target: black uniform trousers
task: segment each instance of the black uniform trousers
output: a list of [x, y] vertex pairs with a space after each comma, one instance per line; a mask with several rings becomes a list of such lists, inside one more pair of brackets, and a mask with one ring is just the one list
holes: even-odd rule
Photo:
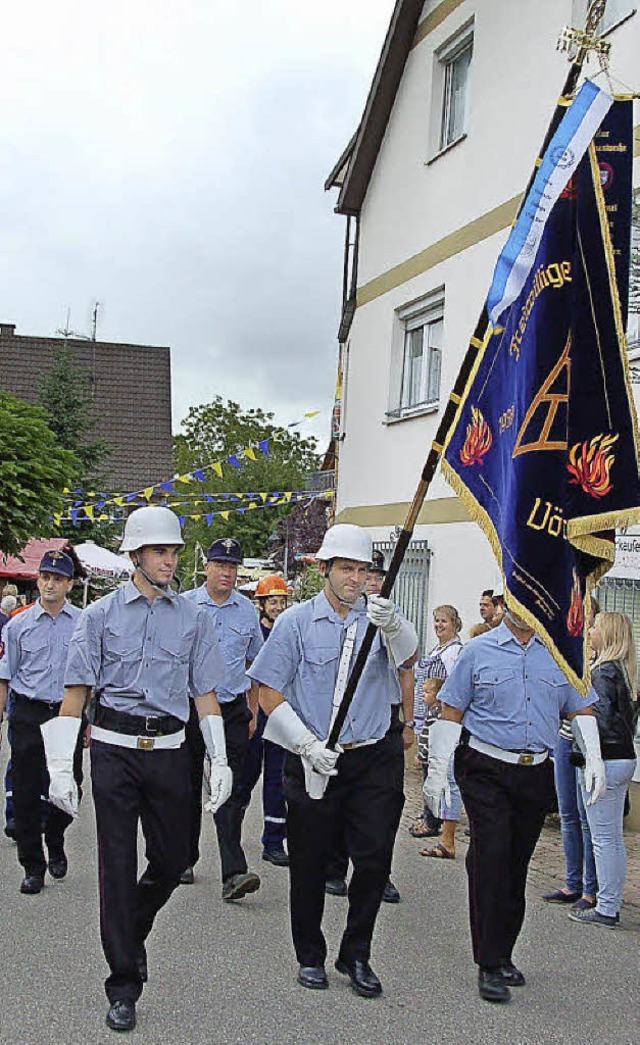
[[[104, 986], [110, 1002], [139, 999], [143, 985], [135, 960], [145, 953], [144, 945], [157, 913], [168, 900], [187, 864], [189, 837], [188, 811], [191, 794], [190, 760], [186, 743], [177, 749], [143, 750], [120, 747], [92, 740], [90, 749], [92, 784], [97, 826], [101, 941], [110, 972]], [[146, 870], [138, 880], [137, 836], [140, 822], [145, 842]]]
[[199, 723], [199, 718], [194, 702], [190, 699], [190, 716], [186, 726], [186, 741], [190, 759], [191, 775], [191, 801], [189, 817], [190, 829], [188, 866], [193, 867], [197, 864], [200, 856], [199, 848], [202, 822], [202, 795], [204, 758], [206, 750], [202, 733]]
[[[231, 701], [219, 703], [223, 720], [228, 764], [232, 771], [233, 783], [231, 796], [214, 815], [220, 855], [223, 882], [234, 875], [247, 872], [247, 862], [241, 843], [242, 822], [244, 814], [243, 772], [249, 744], [249, 724], [252, 718], [247, 701], [247, 697], [244, 692]], [[187, 740], [190, 754], [192, 787], [198, 794], [193, 794], [190, 819], [190, 857], [189, 866], [194, 866], [199, 856], [199, 842], [202, 816], [201, 797], [205, 746], [193, 706], [187, 728]]]
[[[327, 880], [346, 879], [349, 861], [344, 833], [344, 823], [336, 819], [334, 826], [334, 835], [331, 854], [327, 866], [326, 872]], [[399, 753], [404, 761], [404, 749], [401, 738], [404, 726], [399, 716], [400, 705], [394, 704], [391, 708], [391, 720], [389, 732], [396, 734], [396, 739], [400, 736], [400, 744]]]
[[[47, 794], [49, 785], [44, 746], [40, 726], [58, 716], [60, 704], [35, 700], [15, 693], [11, 715], [11, 748], [13, 783], [13, 802], [18, 859], [27, 874], [44, 875], [47, 864], [44, 853], [42, 838], [43, 833], [50, 859], [64, 855], [64, 833], [73, 818], [50, 803], [43, 827], [41, 817], [41, 794]], [[74, 755], [74, 775], [80, 794], [82, 779], [82, 733], [81, 729]]]
[[288, 754], [285, 764], [284, 788], [287, 805], [287, 833], [290, 862], [290, 909], [293, 940], [297, 958], [300, 965], [315, 966], [324, 965], [327, 949], [321, 927], [325, 898], [325, 882], [337, 825], [343, 829], [347, 852], [354, 866], [348, 890], [348, 917], [340, 948], [340, 958], [346, 961], [369, 959], [375, 923], [390, 870], [394, 843], [404, 802], [402, 742], [397, 733], [388, 732], [377, 744], [344, 751], [337, 762], [338, 776], [330, 778], [324, 797], [319, 800], [310, 799], [305, 789], [302, 763], [299, 757]]
[[535, 766], [506, 763], [462, 744], [455, 753], [455, 775], [469, 820], [471, 836], [466, 863], [468, 878], [470, 918], [474, 960], [478, 966], [491, 968], [511, 960], [513, 950], [524, 920], [526, 879], [529, 863], [553, 800], [554, 788], [552, 763], [549, 758]]

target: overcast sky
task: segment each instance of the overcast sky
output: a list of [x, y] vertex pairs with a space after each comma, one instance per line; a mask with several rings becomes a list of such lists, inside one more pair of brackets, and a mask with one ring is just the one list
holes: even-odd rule
[[5, 8], [0, 83], [2, 97], [0, 207], [3, 229], [0, 257], [1, 321], [15, 323], [20, 334], [54, 335], [71, 312], [70, 327], [89, 334], [93, 303], [100, 300], [98, 339], [172, 346], [175, 430], [190, 407], [218, 395], [274, 411], [281, 424], [296, 420], [306, 411], [323, 409], [322, 419], [304, 427], [326, 444], [334, 385], [340, 303], [344, 218], [334, 215], [335, 193], [324, 194], [323, 181], [357, 126], [393, 7], [393, 0], [115, 0], [104, 5], [68, 0], [26, 2]]

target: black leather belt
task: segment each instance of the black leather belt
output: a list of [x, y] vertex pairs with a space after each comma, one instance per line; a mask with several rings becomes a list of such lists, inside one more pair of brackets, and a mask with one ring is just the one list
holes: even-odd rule
[[152, 737], [168, 735], [177, 732], [185, 727], [185, 723], [176, 717], [169, 715], [136, 715], [114, 710], [100, 704], [96, 710], [95, 724], [103, 728], [134, 736], [147, 736]]
[[55, 710], [60, 708], [62, 701], [47, 701], [41, 700], [35, 697], [30, 697], [11, 689], [10, 693], [10, 697], [21, 702], [25, 702], [31, 705], [37, 704], [47, 707], [51, 710]]

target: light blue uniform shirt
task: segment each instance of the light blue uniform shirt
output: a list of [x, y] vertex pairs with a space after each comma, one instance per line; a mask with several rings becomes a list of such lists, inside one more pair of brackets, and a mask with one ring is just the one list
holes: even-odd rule
[[[250, 677], [282, 693], [307, 727], [321, 740], [328, 736], [335, 687], [346, 630], [353, 621], [357, 621], [356, 643], [351, 661], [352, 666], [369, 623], [361, 603], [343, 620], [330, 604], [323, 591], [311, 600], [291, 607], [278, 617], [270, 638], [249, 670]], [[389, 657], [378, 630], [339, 739], [340, 744], [382, 738], [389, 728], [391, 710], [390, 691], [399, 687], [396, 669]]]
[[205, 583], [198, 588], [184, 593], [183, 597], [204, 608], [207, 616], [212, 623], [226, 669], [226, 684], [217, 692], [218, 700], [222, 703], [229, 702], [247, 691], [251, 684], [246, 671], [246, 663], [254, 659], [264, 644], [257, 613], [252, 603], [236, 591], [232, 591], [228, 599], [219, 606], [210, 596]]
[[468, 642], [461, 651], [451, 673], [438, 694], [441, 702], [465, 712], [462, 725], [477, 739], [507, 750], [538, 752], [554, 748], [561, 716], [582, 710], [598, 699], [592, 688], [585, 699], [569, 683], [538, 636], [534, 636], [524, 647], [503, 622], [495, 629]]
[[82, 612], [69, 647], [65, 684], [93, 686], [101, 695], [100, 704], [115, 710], [135, 715], [170, 714], [186, 722], [189, 717], [189, 691], [194, 697], [218, 690], [224, 682], [225, 672], [212, 625], [200, 608], [173, 592], [149, 602], [131, 580], [122, 587], [92, 604]]
[[39, 602], [10, 620], [2, 632], [4, 651], [0, 664], [0, 678], [9, 682], [11, 689], [22, 695], [39, 701], [60, 703], [63, 698], [64, 675], [70, 641], [81, 611], [66, 601], [57, 615], [52, 617]]

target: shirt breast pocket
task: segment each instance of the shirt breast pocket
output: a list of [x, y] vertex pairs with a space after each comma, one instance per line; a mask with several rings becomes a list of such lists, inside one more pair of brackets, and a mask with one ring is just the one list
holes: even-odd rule
[[544, 703], [544, 707], [550, 707], [559, 712], [562, 710], [564, 703], [565, 687], [567, 686], [567, 681], [560, 671], [556, 672], [551, 672], [547, 671], [540, 675], [540, 690]]
[[34, 631], [24, 635], [21, 640], [20, 644], [24, 659], [19, 667], [37, 672], [46, 670], [49, 666], [49, 644], [45, 635]]
[[513, 703], [516, 675], [515, 670], [508, 668], [480, 668], [474, 677], [475, 696], [478, 702], [493, 710], [506, 709]]
[[234, 623], [228, 627], [224, 636], [222, 645], [224, 651], [229, 657], [244, 661], [247, 659], [247, 652], [251, 639], [251, 629], [248, 624]]
[[143, 652], [140, 638], [127, 629], [121, 628], [115, 629], [107, 627], [104, 632], [103, 651], [104, 664], [105, 668], [104, 682], [117, 688], [126, 688], [132, 684], [136, 676]]
[[338, 668], [339, 653], [335, 648], [327, 647], [316, 647], [314, 650], [305, 650], [304, 669], [304, 680], [309, 686], [315, 697], [328, 698], [332, 700]]
[[176, 637], [172, 638], [159, 640], [154, 665], [154, 679], [158, 681], [159, 686], [170, 696], [182, 696], [186, 694], [188, 689], [189, 667], [189, 656], [190, 646], [181, 638]]

